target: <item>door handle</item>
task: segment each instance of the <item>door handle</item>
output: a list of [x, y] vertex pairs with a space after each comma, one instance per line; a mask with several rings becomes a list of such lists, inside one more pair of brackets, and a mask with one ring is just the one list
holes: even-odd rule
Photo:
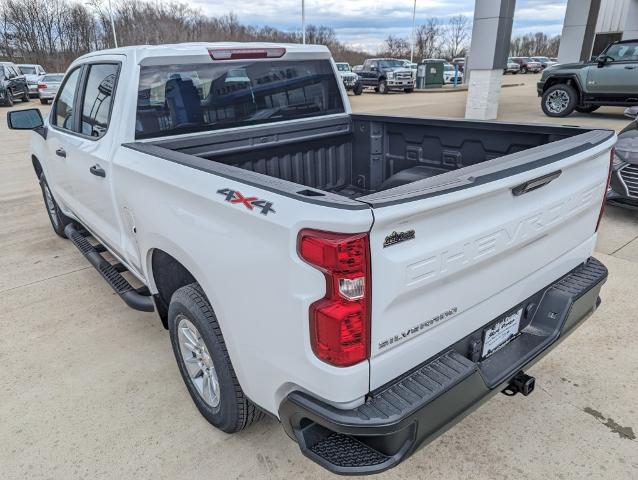
[[628, 66], [630, 65], [626, 66], [623, 68], [630, 70], [637, 68], [634, 66]]
[[97, 176], [102, 177], [104, 178], [106, 175], [105, 170], [97, 164], [95, 165], [90, 167], [90, 173]]
[[64, 158], [66, 158], [66, 151], [62, 148], [58, 148], [55, 152], [57, 156]]

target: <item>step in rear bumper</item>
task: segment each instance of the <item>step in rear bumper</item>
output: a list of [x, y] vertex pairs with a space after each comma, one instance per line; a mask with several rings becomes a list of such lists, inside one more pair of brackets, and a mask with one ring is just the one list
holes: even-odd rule
[[552, 349], [592, 313], [600, 303], [599, 292], [607, 277], [607, 269], [596, 259], [590, 258], [587, 262], [514, 308], [531, 306], [529, 316], [518, 337], [484, 360], [476, 358], [476, 341], [481, 338], [484, 326], [418, 367], [370, 394], [364, 404], [352, 410], [340, 410], [302, 392], [291, 392], [280, 405], [279, 416], [288, 435], [298, 442], [303, 454], [334, 473], [352, 475], [377, 473], [395, 466], [419, 448], [427, 444], [501, 390], [520, 371], [527, 368]]

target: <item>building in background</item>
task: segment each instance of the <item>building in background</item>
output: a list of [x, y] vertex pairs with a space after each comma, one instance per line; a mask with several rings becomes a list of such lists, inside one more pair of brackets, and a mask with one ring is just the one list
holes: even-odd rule
[[596, 31], [591, 56], [596, 56], [600, 54], [606, 46], [613, 42], [623, 39], [638, 38], [638, 0], [601, 0], [600, 7], [596, 24]]

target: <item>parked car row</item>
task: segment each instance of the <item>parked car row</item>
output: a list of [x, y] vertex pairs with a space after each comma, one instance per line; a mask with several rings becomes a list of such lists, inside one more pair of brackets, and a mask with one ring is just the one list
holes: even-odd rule
[[0, 104], [7, 106], [12, 106], [17, 99], [27, 103], [31, 97], [38, 97], [42, 104], [46, 104], [54, 98], [64, 75], [63, 73], [55, 73], [47, 74], [42, 66], [38, 64], [16, 64], [12, 62], [0, 62]]

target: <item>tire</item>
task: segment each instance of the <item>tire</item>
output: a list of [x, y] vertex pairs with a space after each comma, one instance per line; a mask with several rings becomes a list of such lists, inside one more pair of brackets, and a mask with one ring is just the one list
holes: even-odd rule
[[30, 102], [30, 98], [28, 88], [25, 88], [24, 93], [24, 95], [21, 100], [22, 100], [23, 103], [27, 103]]
[[405, 91], [403, 92], [408, 93], [413, 93], [414, 89], [415, 88], [407, 88], [403, 90]]
[[48, 105], [49, 101], [48, 99], [40, 99], [41, 104], [46, 105]]
[[580, 113], [591, 113], [599, 109], [599, 105], [586, 105], [584, 106], [577, 106], [576, 105], [575, 110]]
[[363, 92], [363, 88], [362, 84], [359, 84], [353, 88], [353, 91], [354, 95], [358, 96], [362, 94]]
[[6, 92], [6, 96], [5, 105], [9, 107], [12, 107], [14, 104], [12, 93], [10, 90], [7, 90]]
[[379, 83], [378, 92], [382, 94], [386, 94], [390, 91], [389, 90], [387, 86], [387, 82], [384, 80], [380, 80]]
[[[196, 406], [207, 421], [226, 433], [236, 433], [262, 418], [263, 412], [246, 397], [237, 379], [215, 314], [199, 284], [194, 283], [177, 290], [172, 296], [169, 307], [168, 320], [171, 342], [181, 375]], [[190, 366], [186, 366], [187, 359]]]
[[572, 113], [576, 107], [578, 95], [574, 88], [566, 84], [556, 84], [547, 89], [542, 95], [541, 104], [542, 109], [545, 114], [551, 117], [564, 117]]
[[523, 67], [520, 69], [520, 73], [523, 74], [527, 74], [528, 72], [527, 68], [525, 67]]
[[42, 174], [41, 172], [39, 181], [46, 209], [54, 232], [61, 238], [67, 238], [64, 232], [64, 228], [74, 221], [62, 213], [50, 190], [43, 172]]

